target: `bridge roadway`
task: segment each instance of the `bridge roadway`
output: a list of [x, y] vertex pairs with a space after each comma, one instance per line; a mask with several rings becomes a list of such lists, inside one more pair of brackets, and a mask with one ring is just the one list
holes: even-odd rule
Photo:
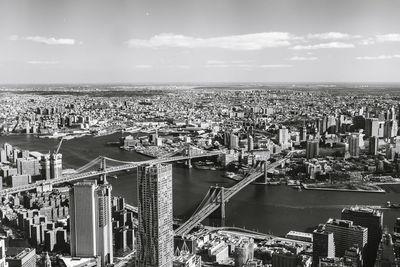
[[[175, 235], [181, 235], [186, 234], [202, 221], [207, 218], [210, 214], [219, 208], [221, 204], [217, 202], [210, 202], [201, 209], [178, 228], [175, 231]], [[252, 171], [249, 176], [246, 177], [232, 187], [225, 189], [224, 193], [225, 199], [224, 197], [225, 202], [227, 201], [245, 187], [254, 181], [262, 175], [264, 175], [264, 170], [259, 167]], [[267, 166], [267, 171], [275, 168], [282, 164], [291, 154], [288, 155], [288, 156]]]
[[141, 165], [149, 164], [153, 164], [164, 163], [183, 160], [220, 155], [223, 152], [219, 151], [214, 152], [209, 152], [201, 154], [196, 155], [184, 156], [178, 156], [166, 158], [159, 158], [145, 161], [133, 162], [119, 166], [109, 167], [104, 170], [90, 171], [74, 174], [65, 175], [60, 178], [53, 179], [49, 180], [44, 180], [33, 183], [26, 185], [17, 186], [12, 188], [8, 188], [0, 190], [0, 196], [9, 194], [13, 194], [36, 189], [38, 187], [42, 186], [46, 186], [70, 182], [91, 177], [110, 173], [122, 171], [130, 169], [136, 168]]

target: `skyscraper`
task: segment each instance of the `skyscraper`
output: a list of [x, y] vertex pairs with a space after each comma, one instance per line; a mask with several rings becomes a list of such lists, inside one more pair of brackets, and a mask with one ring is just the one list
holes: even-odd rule
[[254, 141], [252, 136], [250, 134], [248, 137], [248, 151], [252, 151], [254, 148]]
[[359, 225], [368, 228], [368, 243], [364, 259], [365, 266], [373, 266], [375, 261], [376, 255], [377, 250], [381, 239], [383, 226], [383, 213], [380, 211], [367, 208], [362, 208], [355, 206], [357, 207], [346, 208], [342, 210], [341, 218], [347, 220], [353, 221], [355, 225]]
[[368, 229], [365, 227], [354, 225], [352, 221], [336, 219], [331, 218], [327, 221], [325, 226], [327, 231], [333, 233], [335, 244], [335, 257], [343, 257], [346, 250], [350, 248], [356, 244], [364, 253], [367, 242], [368, 234]]
[[279, 129], [278, 138], [278, 143], [284, 148], [286, 148], [288, 144], [289, 136], [289, 132], [287, 128], [285, 127], [283, 127]]
[[138, 219], [139, 223], [138, 227], [137, 244], [137, 267], [168, 267], [172, 266], [174, 257], [173, 248], [174, 237], [173, 228], [172, 190], [172, 165], [162, 164], [142, 166], [138, 168]]
[[43, 179], [47, 180], [51, 179], [51, 175], [50, 160], [50, 155], [48, 154], [43, 154], [40, 161], [41, 170], [41, 174]]
[[306, 151], [306, 158], [309, 159], [315, 158], [319, 156], [319, 141], [317, 140], [309, 140], [308, 142], [307, 140]]
[[373, 155], [377, 155], [378, 154], [379, 138], [375, 136], [374, 137], [370, 137], [369, 140], [369, 154]]
[[359, 136], [357, 135], [350, 135], [348, 138], [349, 150], [350, 156], [355, 157], [359, 157], [359, 149], [360, 151], [359, 142]]
[[57, 178], [61, 178], [62, 174], [62, 154], [57, 153], [59, 154], [52, 153], [50, 157], [50, 169], [51, 177], [52, 179]]
[[96, 181], [80, 182], [74, 185], [70, 192], [70, 205], [71, 255], [74, 257], [100, 257], [102, 266], [113, 263], [113, 248], [111, 207], [111, 186], [107, 184], [98, 185]]
[[313, 243], [312, 266], [315, 267], [319, 266], [319, 262], [320, 258], [326, 257], [331, 258], [335, 257], [335, 247], [333, 233], [326, 231], [325, 226], [326, 225], [321, 224], [313, 233]]

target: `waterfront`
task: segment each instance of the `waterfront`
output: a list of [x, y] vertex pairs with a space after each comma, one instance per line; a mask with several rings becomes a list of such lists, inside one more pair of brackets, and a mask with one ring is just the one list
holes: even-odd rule
[[[237, 194], [227, 205], [227, 225], [244, 226], [249, 229], [255, 229], [261, 232], [269, 232], [279, 235], [283, 235], [290, 230], [304, 231], [308, 228], [324, 222], [330, 217], [340, 217], [340, 211], [343, 207], [356, 204], [363, 205], [383, 205], [388, 201], [395, 203], [400, 203], [400, 194], [393, 192], [382, 194], [338, 192], [329, 192], [309, 190], [298, 191], [286, 186], [274, 186], [250, 185]], [[203, 198], [210, 185], [217, 184], [228, 187], [236, 182], [222, 177], [223, 171], [188, 169], [178, 166], [173, 168], [174, 212], [175, 217], [184, 218], [189, 216]], [[114, 134], [110, 136], [94, 137], [88, 136], [70, 140], [65, 140], [60, 150], [63, 155], [63, 168], [78, 168], [100, 155], [121, 160], [130, 161], [144, 160], [148, 158], [133, 152], [124, 151], [115, 146], [109, 146], [105, 143], [116, 141], [121, 134]], [[32, 135], [11, 135], [0, 137], [0, 143], [8, 142], [21, 148], [43, 152], [56, 149], [58, 140], [37, 138]], [[108, 179], [113, 186], [113, 194], [124, 196], [128, 203], [136, 205], [136, 170], [127, 173], [118, 175], [118, 179]], [[384, 222], [391, 230], [395, 219], [400, 216], [400, 209], [396, 210], [384, 210]]]

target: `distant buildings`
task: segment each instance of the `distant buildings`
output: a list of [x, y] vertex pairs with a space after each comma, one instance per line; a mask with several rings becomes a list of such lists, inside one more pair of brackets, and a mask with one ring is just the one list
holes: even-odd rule
[[137, 267], [143, 267], [157, 266], [160, 267], [169, 267], [173, 266], [174, 253], [173, 248], [174, 243], [173, 222], [172, 195], [172, 165], [162, 164], [148, 166], [142, 166], [138, 168], [138, 176], [137, 180], [138, 190], [138, 210], [139, 220], [137, 240]]
[[379, 142], [379, 138], [375, 136], [369, 138], [369, 154], [372, 155], [376, 156], [378, 153]]
[[76, 257], [101, 257], [101, 266], [105, 266], [113, 262], [113, 242], [112, 233], [111, 210], [111, 186], [106, 184], [102, 185], [98, 185], [95, 181], [86, 181], [75, 184], [70, 193], [70, 211], [71, 249], [71, 256]]
[[285, 150], [289, 144], [289, 132], [287, 128], [285, 127], [280, 127], [278, 131], [278, 142]]
[[351, 157], [359, 157], [360, 150], [359, 141], [359, 136], [354, 134], [353, 134], [349, 136], [348, 137], [349, 153]]

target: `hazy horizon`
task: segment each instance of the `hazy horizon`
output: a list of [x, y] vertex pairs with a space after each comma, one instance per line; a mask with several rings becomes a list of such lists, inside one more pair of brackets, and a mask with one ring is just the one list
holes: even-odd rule
[[81, 1], [77, 0], [63, 1], [41, 0], [0, 0], [0, 84], [31, 84], [54, 83], [60, 84], [111, 83], [317, 83], [400, 83], [400, 1], [394, 0], [377, 1], [371, 0], [279, 0], [202, 0], [171, 0], [167, 1], [145, 0], [95, 0]]

